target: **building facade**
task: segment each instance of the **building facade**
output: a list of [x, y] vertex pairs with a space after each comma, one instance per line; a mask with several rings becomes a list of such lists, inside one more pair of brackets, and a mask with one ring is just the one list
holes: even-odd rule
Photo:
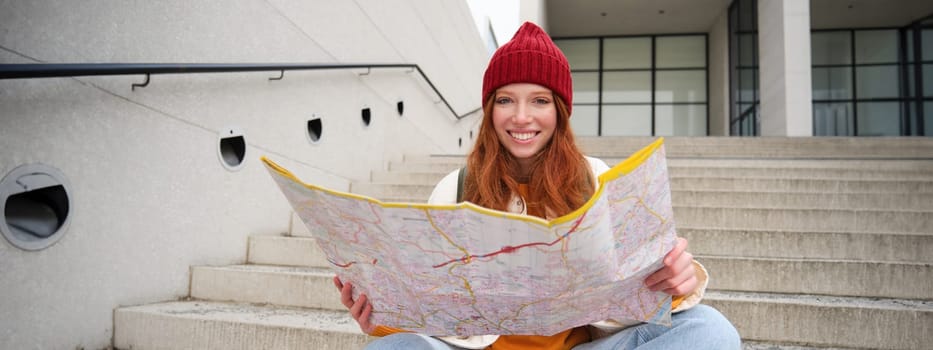
[[894, 7], [887, 1], [786, 0], [736, 0], [674, 1], [661, 4], [648, 1], [585, 5], [572, 1], [546, 0], [548, 30], [570, 60], [575, 86], [574, 130], [581, 135], [620, 136], [931, 136], [933, 131], [933, 3], [926, 1], [897, 1]]

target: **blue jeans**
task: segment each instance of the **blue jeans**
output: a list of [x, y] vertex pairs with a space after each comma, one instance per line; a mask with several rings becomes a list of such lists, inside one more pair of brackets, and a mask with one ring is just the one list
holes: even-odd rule
[[[658, 349], [694, 349], [739, 350], [741, 346], [741, 341], [738, 333], [732, 324], [714, 308], [704, 305], [697, 305], [693, 308], [672, 315], [672, 327], [649, 324], [642, 324], [630, 327], [604, 338], [576, 346], [573, 350], [622, 350], [637, 349], [641, 350]], [[366, 350], [405, 349], [446, 350], [461, 350], [438, 339], [414, 333], [397, 333], [375, 340], [367, 346]]]

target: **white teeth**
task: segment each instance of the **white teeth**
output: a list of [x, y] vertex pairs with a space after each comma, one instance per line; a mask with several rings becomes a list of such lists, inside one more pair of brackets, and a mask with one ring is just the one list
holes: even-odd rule
[[510, 134], [512, 137], [522, 141], [527, 140], [533, 138], [536, 134], [535, 132], [519, 133], [514, 133], [514, 132]]

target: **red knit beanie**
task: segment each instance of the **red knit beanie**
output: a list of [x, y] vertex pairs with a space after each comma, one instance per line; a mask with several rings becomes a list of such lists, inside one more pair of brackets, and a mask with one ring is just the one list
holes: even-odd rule
[[570, 112], [572, 105], [572, 82], [569, 64], [565, 56], [544, 31], [538, 26], [530, 22], [525, 22], [518, 30], [511, 40], [502, 46], [494, 53], [484, 74], [482, 95], [484, 103], [495, 90], [502, 86], [514, 83], [533, 83], [547, 87], [564, 100]]

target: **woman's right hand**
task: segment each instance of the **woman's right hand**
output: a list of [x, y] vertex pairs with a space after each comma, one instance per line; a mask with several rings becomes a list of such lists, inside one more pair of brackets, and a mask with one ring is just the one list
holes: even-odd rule
[[360, 294], [360, 298], [354, 301], [352, 297], [352, 283], [342, 283], [339, 278], [335, 276], [333, 280], [335, 287], [341, 292], [341, 301], [344, 306], [348, 308], [351, 315], [356, 321], [364, 333], [368, 334], [372, 334], [376, 327], [370, 322], [370, 318], [372, 311], [372, 307], [365, 294]]

